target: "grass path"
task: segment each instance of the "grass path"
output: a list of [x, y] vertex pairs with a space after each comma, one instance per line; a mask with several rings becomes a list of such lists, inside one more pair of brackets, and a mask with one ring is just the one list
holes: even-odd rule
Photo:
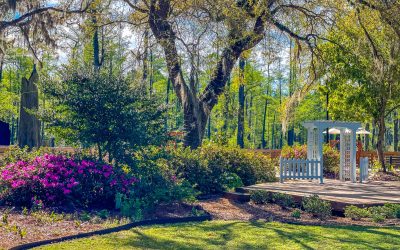
[[400, 227], [385, 228], [352, 226], [306, 226], [277, 223], [229, 221], [209, 221], [200, 223], [190, 223], [162, 226], [142, 227], [116, 233], [60, 243], [43, 247], [42, 249], [145, 249], [291, 249], [376, 249], [400, 249]]

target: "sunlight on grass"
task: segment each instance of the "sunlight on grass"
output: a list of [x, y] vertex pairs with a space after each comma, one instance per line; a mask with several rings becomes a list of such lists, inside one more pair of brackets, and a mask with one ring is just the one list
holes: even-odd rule
[[395, 227], [389, 228], [350, 226], [302, 226], [277, 223], [226, 221], [212, 221], [210, 222], [181, 224], [164, 226], [142, 227], [107, 235], [72, 241], [47, 246], [40, 249], [222, 249], [336, 249], [400, 249], [400, 228]]

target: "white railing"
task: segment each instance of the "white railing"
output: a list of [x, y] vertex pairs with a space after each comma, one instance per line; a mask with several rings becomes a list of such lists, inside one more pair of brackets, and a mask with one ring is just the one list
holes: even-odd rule
[[296, 159], [292, 159], [280, 158], [280, 181], [282, 182], [286, 179], [319, 179], [321, 184], [323, 182], [323, 165], [321, 160]]
[[369, 161], [368, 157], [361, 157], [360, 160], [360, 182], [363, 182], [368, 180], [369, 172]]

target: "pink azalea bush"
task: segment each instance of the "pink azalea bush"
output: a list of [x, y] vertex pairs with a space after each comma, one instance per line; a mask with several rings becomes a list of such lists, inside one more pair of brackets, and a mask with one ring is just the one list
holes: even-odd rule
[[302, 159], [306, 159], [307, 157], [307, 145], [295, 145], [291, 147], [289, 146], [284, 146], [282, 149], [281, 153], [281, 157], [284, 158], [291, 159], [289, 158]]
[[[340, 158], [340, 154], [338, 150], [328, 145], [324, 145], [323, 150], [324, 172], [325, 177], [337, 178], [339, 170]], [[289, 158], [302, 159], [307, 159], [307, 145], [296, 145], [291, 147], [287, 146], [283, 147], [281, 153], [281, 157], [291, 159]]]
[[20, 161], [6, 165], [0, 172], [0, 186], [4, 187], [0, 195], [0, 199], [5, 201], [9, 204], [23, 206], [31, 206], [41, 203], [45, 206], [54, 206], [66, 204], [70, 204], [81, 207], [96, 206], [113, 206], [114, 202], [114, 197], [117, 192], [122, 193], [128, 193], [133, 183], [137, 181], [134, 177], [130, 177], [125, 173], [109, 165], [88, 160], [78, 160], [61, 155], [44, 154], [43, 156], [38, 156], [28, 161]]

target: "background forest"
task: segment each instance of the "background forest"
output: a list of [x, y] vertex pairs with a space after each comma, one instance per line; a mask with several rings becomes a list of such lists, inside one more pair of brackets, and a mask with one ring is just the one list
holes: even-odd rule
[[119, 1], [94, 0], [90, 1], [33, 1], [0, 1], [0, 45], [0, 119], [11, 126], [11, 144], [17, 143], [22, 79], [38, 74], [37, 83], [39, 95], [38, 109], [29, 110], [40, 119], [41, 145], [49, 144], [53, 137], [57, 146], [98, 146], [99, 151], [116, 152], [121, 148], [161, 143], [163, 138], [171, 133], [186, 145], [195, 148], [208, 141], [222, 145], [238, 146], [242, 148], [258, 148], [279, 149], [286, 145], [303, 144], [307, 134], [300, 124], [306, 120], [340, 120], [361, 121], [373, 136], [365, 136], [364, 149], [398, 150], [400, 57], [398, 1], [323, 1], [271, 1], [175, 1], [171, 0]]

